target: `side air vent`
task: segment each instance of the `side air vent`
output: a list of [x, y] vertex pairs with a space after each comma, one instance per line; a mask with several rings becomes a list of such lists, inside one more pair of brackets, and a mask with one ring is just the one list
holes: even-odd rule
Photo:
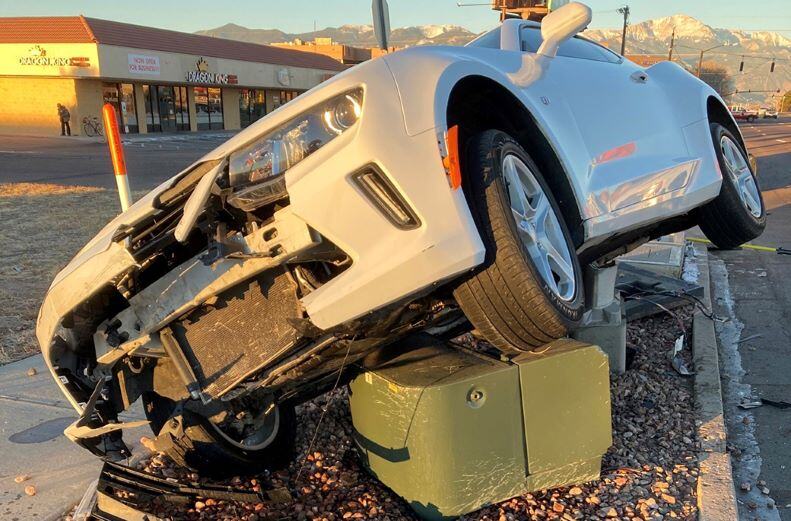
[[352, 175], [352, 180], [371, 203], [396, 227], [403, 230], [414, 229], [420, 227], [420, 221], [415, 212], [408, 204], [400, 193], [376, 165], [369, 165]]

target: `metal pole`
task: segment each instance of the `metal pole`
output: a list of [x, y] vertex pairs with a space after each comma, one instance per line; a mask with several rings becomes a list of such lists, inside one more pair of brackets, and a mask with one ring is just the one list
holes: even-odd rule
[[701, 49], [700, 54], [699, 63], [697, 73], [697, 77], [700, 78], [701, 76], [703, 59], [704, 51], [702, 50]]
[[673, 56], [674, 45], [675, 35], [675, 27], [674, 27], [672, 32], [670, 46], [668, 58], [669, 59], [667, 60], [672, 62]]
[[126, 211], [132, 203], [131, 194], [128, 179], [123, 149], [114, 106], [109, 103], [105, 103], [102, 110], [104, 126], [118, 189], [122, 211]]
[[630, 11], [629, 5], [625, 5], [617, 10], [619, 13], [623, 14], [624, 21], [623, 22], [622, 42], [621, 49], [621, 55], [623, 56], [625, 55], [626, 41], [627, 30]]
[[373, 25], [376, 38], [380, 48], [387, 52], [389, 49], [389, 34], [390, 30], [389, 11], [387, 0], [373, 0], [372, 5]]

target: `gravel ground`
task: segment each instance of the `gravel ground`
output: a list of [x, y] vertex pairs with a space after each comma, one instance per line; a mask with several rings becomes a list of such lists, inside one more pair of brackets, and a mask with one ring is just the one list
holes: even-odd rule
[[115, 192], [86, 187], [73, 187], [21, 183], [17, 184], [0, 184], [0, 250], [2, 257], [0, 264], [0, 302], [4, 303], [0, 315], [0, 365], [21, 359], [40, 352], [35, 337], [35, 320], [44, 295], [55, 275], [86, 242], [120, 210]]
[[[630, 371], [612, 381], [613, 423], [614, 445], [604, 457], [602, 477], [599, 481], [569, 488], [541, 491], [519, 497], [465, 516], [463, 520], [580, 519], [696, 519], [696, 485], [698, 473], [691, 378], [677, 375], [666, 357], [679, 333], [679, 322], [666, 314], [628, 324], [628, 343], [636, 352]], [[242, 488], [256, 490], [260, 487], [286, 487], [294, 498], [293, 502], [278, 506], [237, 503], [205, 499], [183, 508], [173, 505], [158, 509], [155, 514], [177, 520], [217, 519], [228, 520], [291, 519], [368, 519], [393, 520], [416, 519], [406, 503], [366, 473], [355, 456], [350, 435], [352, 430], [345, 388], [298, 407], [299, 428], [297, 441], [298, 455], [286, 470], [254, 477], [237, 477], [227, 482]], [[163, 454], [147, 454], [138, 467], [162, 476], [201, 480], [198, 475], [176, 467]], [[311, 452], [307, 454], [308, 446], [321, 413], [326, 408], [326, 414]], [[678, 309], [677, 313], [689, 331], [691, 322], [690, 309]], [[688, 349], [682, 354], [691, 368], [691, 357]]]
[[[695, 487], [698, 470], [694, 455], [696, 448], [691, 381], [674, 373], [666, 356], [679, 332], [679, 325], [672, 317], [660, 315], [628, 325], [628, 342], [637, 351], [632, 369], [612, 382], [614, 445], [605, 457], [601, 481], [564, 489], [534, 492], [464, 517], [469, 520], [556, 519], [695, 519], [696, 511]], [[0, 266], [0, 295], [5, 309], [0, 314], [0, 365], [39, 352], [34, 336], [35, 319], [42, 297], [55, 274], [118, 210], [115, 192], [86, 188], [49, 185], [0, 185], [0, 247], [4, 262]], [[175, 519], [415, 519], [407, 504], [371, 477], [360, 466], [351, 445], [351, 425], [345, 388], [299, 407], [298, 455], [287, 470], [268, 475], [235, 479], [239, 487], [287, 487], [295, 502], [278, 507], [207, 500], [166, 513]], [[166, 457], [153, 453], [143, 459], [140, 466], [160, 475], [186, 477], [185, 471], [176, 468]], [[327, 412], [310, 455], [305, 455], [323, 407]], [[681, 311], [685, 325], [689, 327], [689, 312]]]
[[[636, 350], [632, 369], [612, 382], [614, 445], [604, 458], [602, 480], [584, 485], [528, 494], [463, 517], [467, 520], [559, 519], [692, 519], [696, 517], [695, 487], [698, 473], [691, 380], [675, 374], [666, 356], [680, 332], [676, 318], [660, 315], [628, 324], [628, 344]], [[231, 481], [242, 488], [287, 487], [295, 501], [278, 507], [205, 500], [185, 508], [172, 507], [163, 513], [174, 519], [216, 519], [239, 520], [272, 519], [415, 519], [407, 504], [362, 470], [352, 448], [351, 428], [346, 389], [341, 389], [299, 407], [298, 455], [286, 470], [253, 478], [241, 477]], [[5, 310], [0, 316], [0, 365], [39, 352], [34, 337], [35, 319], [42, 297], [55, 274], [118, 210], [115, 192], [78, 187], [0, 184], [0, 247], [4, 262], [0, 264], [0, 294]], [[162, 476], [200, 478], [175, 467], [164, 455], [148, 454], [139, 465]], [[325, 407], [327, 411], [311, 454], [306, 453], [320, 414]], [[689, 310], [676, 311], [689, 329]]]

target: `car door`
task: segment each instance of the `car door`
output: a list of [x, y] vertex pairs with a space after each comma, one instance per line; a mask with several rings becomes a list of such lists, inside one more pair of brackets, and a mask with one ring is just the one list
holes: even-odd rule
[[[681, 129], [668, 105], [669, 101], [660, 86], [651, 80], [650, 73], [600, 45], [578, 36], [561, 44], [556, 57], [551, 59], [545, 73], [555, 92], [551, 96], [551, 103], [565, 105], [586, 147], [588, 165], [584, 172], [575, 173], [586, 177], [578, 180], [578, 186], [586, 187], [584, 199], [586, 217], [606, 219], [607, 214], [618, 213], [639, 203], [648, 204], [658, 196], [686, 186], [697, 163], [689, 157]], [[541, 44], [540, 27], [526, 25], [521, 28], [523, 52], [535, 52]]]

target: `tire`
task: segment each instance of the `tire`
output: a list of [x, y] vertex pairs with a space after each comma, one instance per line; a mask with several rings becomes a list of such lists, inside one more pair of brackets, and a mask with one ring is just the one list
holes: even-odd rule
[[83, 130], [84, 134], [88, 137], [93, 137], [94, 135], [93, 129], [91, 125], [87, 123], [83, 123]]
[[[462, 166], [466, 193], [473, 215], [486, 248], [486, 257], [483, 266], [454, 289], [454, 297], [474, 327], [496, 348], [508, 355], [529, 351], [566, 335], [568, 327], [578, 322], [582, 316], [584, 295], [580, 265], [561, 212], [538, 168], [527, 152], [505, 132], [489, 130], [472, 137], [468, 142]], [[513, 203], [524, 208], [524, 202], [545, 209], [544, 229], [552, 233], [556, 253], [568, 254], [565, 279], [556, 279], [553, 288], [541, 273], [539, 263], [532, 255], [544, 250], [536, 250], [539, 241], [522, 240], [529, 228], [539, 238], [538, 226], [530, 227], [524, 219], [518, 230], [511, 196], [522, 201]], [[540, 205], [539, 187], [546, 199], [547, 207]], [[535, 192], [532, 196], [524, 188], [525, 179]], [[508, 182], [507, 177], [514, 179], [515, 174], [522, 184]]]
[[[761, 235], [766, 225], [766, 214], [759, 183], [752, 169], [746, 152], [740, 144], [738, 139], [725, 127], [713, 122], [710, 126], [715, 151], [723, 178], [721, 190], [719, 196], [702, 207], [698, 213], [698, 224], [708, 239], [717, 247], [723, 249], [733, 249]], [[744, 183], [752, 183], [755, 188], [755, 200], [750, 204], [746, 202], [744, 193], [726, 159], [723, 149], [724, 139], [734, 144], [733, 154], [737, 152], [746, 169], [744, 173]]]
[[145, 392], [143, 396], [144, 411], [151, 424], [152, 430], [157, 437], [156, 444], [157, 449], [165, 453], [178, 465], [195, 470], [204, 476], [219, 478], [243, 474], [256, 474], [266, 469], [277, 468], [287, 465], [293, 455], [296, 430], [296, 420], [293, 406], [280, 404], [272, 414], [277, 414], [278, 418], [276, 433], [266, 446], [255, 450], [243, 448], [225, 436], [205, 417], [182, 407], [182, 403], [175, 402], [152, 392]]

